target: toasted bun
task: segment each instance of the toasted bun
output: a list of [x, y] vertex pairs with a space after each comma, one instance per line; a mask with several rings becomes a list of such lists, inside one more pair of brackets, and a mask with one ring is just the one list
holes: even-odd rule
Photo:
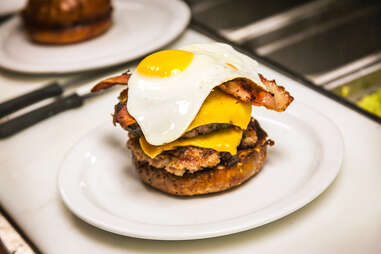
[[27, 27], [27, 31], [31, 39], [36, 42], [44, 44], [66, 44], [78, 42], [90, 39], [100, 35], [108, 30], [112, 23], [111, 19], [107, 18], [90, 24], [83, 25], [79, 25], [62, 29], [44, 29]]
[[179, 196], [192, 196], [218, 192], [230, 189], [241, 184], [249, 179], [260, 171], [266, 159], [267, 145], [268, 143], [265, 141], [253, 148], [247, 149], [240, 154], [239, 162], [232, 167], [228, 168], [224, 166], [218, 166], [214, 168], [200, 171], [192, 174], [188, 173], [183, 176], [177, 176], [166, 171], [167, 170], [152, 167], [146, 163], [142, 163], [136, 160], [134, 156], [133, 157], [137, 171], [143, 182], [157, 189], [167, 193]]
[[112, 24], [111, 19], [112, 9], [111, 0], [29, 0], [25, 8], [22, 12], [22, 16], [25, 27], [32, 40], [36, 42], [48, 44], [65, 44], [77, 42], [89, 39], [104, 33]]

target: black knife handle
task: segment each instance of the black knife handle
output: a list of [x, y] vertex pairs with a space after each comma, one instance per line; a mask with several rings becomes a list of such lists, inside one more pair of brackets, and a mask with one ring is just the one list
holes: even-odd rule
[[53, 83], [15, 98], [9, 100], [0, 104], [0, 118], [16, 111], [20, 109], [35, 103], [41, 100], [52, 97], [60, 95], [64, 92], [62, 88], [57, 82], [53, 82]]
[[69, 109], [80, 107], [83, 103], [83, 98], [76, 94], [72, 94], [72, 95], [65, 97], [59, 99], [52, 103], [32, 111], [10, 120], [6, 122], [0, 124], [0, 138], [5, 138], [14, 134], [22, 130], [54, 115]]

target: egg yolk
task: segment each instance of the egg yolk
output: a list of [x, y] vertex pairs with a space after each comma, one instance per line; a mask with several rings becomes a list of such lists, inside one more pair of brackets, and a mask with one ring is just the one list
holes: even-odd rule
[[190, 52], [182, 50], [163, 50], [150, 55], [145, 58], [141, 61], [137, 67], [137, 72], [142, 75], [150, 77], [168, 77], [180, 73], [188, 67], [192, 60], [194, 55]]

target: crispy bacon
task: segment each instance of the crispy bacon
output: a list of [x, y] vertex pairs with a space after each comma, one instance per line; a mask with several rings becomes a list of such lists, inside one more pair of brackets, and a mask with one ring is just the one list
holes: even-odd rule
[[135, 123], [136, 123], [136, 120], [131, 116], [127, 110], [126, 106], [126, 102], [120, 102], [116, 105], [115, 105], [113, 117], [113, 121], [114, 125], [117, 123], [119, 123], [122, 128], [126, 128], [126, 127]]
[[[240, 100], [256, 106], [263, 106], [269, 109], [281, 112], [285, 110], [294, 99], [285, 89], [285, 88], [276, 84], [275, 80], [268, 80], [263, 76], [260, 73], [259, 76], [264, 86], [263, 87], [246, 78], [237, 78], [226, 82], [218, 86], [224, 92], [231, 95]], [[121, 102], [115, 106], [115, 111], [113, 119], [114, 124], [119, 123], [124, 128], [137, 122], [128, 112], [126, 106], [128, 89], [124, 89], [119, 96]], [[111, 87], [115, 85], [127, 85], [131, 74], [126, 72], [119, 76], [116, 76], [102, 81], [92, 88], [92, 92], [94, 92]]]
[[123, 90], [122, 91], [119, 96], [118, 99], [122, 102], [126, 102], [128, 98], [128, 88], [127, 88]]
[[280, 112], [284, 111], [293, 100], [293, 98], [285, 89], [285, 88], [276, 84], [275, 80], [268, 80], [259, 73], [259, 76], [266, 89], [263, 88], [250, 80], [243, 78], [238, 78], [225, 82], [218, 87], [225, 92], [229, 94], [242, 101], [258, 106], [263, 106], [269, 109], [274, 110]]
[[128, 81], [131, 75], [130, 73], [126, 72], [121, 75], [117, 76], [116, 76], [103, 80], [94, 86], [91, 90], [91, 92], [97, 92], [104, 89], [107, 89], [113, 86], [118, 85], [128, 85]]

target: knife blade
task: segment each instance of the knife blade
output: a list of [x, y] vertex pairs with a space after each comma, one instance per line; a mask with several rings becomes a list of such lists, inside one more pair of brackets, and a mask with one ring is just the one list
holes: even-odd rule
[[103, 90], [103, 91], [92, 93], [89, 92], [81, 95], [77, 92], [67, 96], [58, 98], [57, 100], [47, 105], [41, 107], [9, 120], [5, 122], [0, 124], [0, 139], [6, 138], [15, 134], [41, 121], [60, 113], [70, 109], [74, 109], [79, 107], [83, 105], [85, 100], [104, 94], [108, 90]]

